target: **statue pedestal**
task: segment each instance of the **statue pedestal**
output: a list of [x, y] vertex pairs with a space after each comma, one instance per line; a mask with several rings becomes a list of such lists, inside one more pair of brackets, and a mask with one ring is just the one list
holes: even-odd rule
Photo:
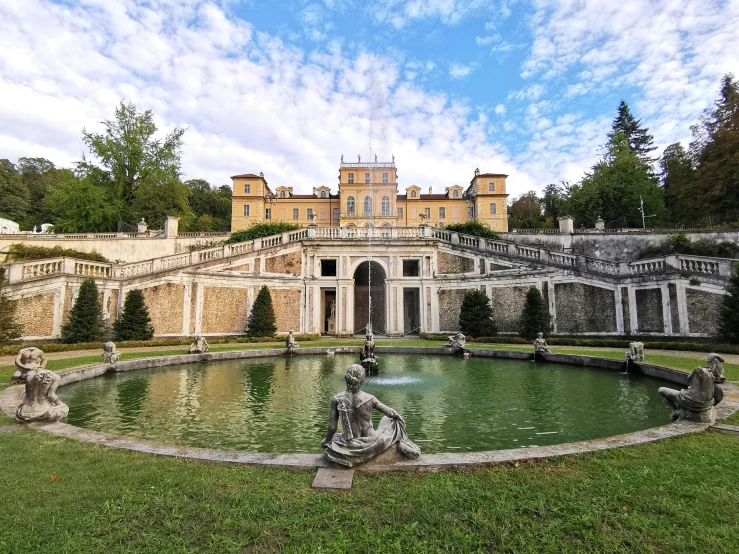
[[328, 318], [328, 333], [331, 334], [336, 334], [335, 318], [331, 317], [333, 318]]

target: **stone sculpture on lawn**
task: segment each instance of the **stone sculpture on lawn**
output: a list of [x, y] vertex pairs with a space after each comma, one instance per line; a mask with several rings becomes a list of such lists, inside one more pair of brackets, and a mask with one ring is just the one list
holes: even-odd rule
[[111, 341], [107, 341], [109, 342], [104, 343], [104, 352], [102, 353], [102, 357], [105, 363], [114, 364], [119, 360], [120, 356], [120, 352], [116, 351], [116, 345]]
[[713, 374], [714, 380], [717, 383], [723, 383], [725, 380], [723, 364], [726, 361], [718, 354], [714, 353], [710, 353], [707, 357], [707, 365], [711, 370]]
[[209, 349], [209, 345], [206, 340], [203, 336], [198, 336], [195, 340], [190, 346], [189, 351], [190, 354], [199, 354], [206, 353]]
[[688, 378], [688, 388], [679, 391], [662, 386], [658, 391], [667, 405], [672, 411], [672, 420], [685, 420], [713, 424], [715, 420], [715, 414], [714, 405], [718, 404], [723, 398], [723, 390], [715, 384], [714, 375], [711, 369], [704, 367], [696, 367]]
[[34, 347], [28, 347], [19, 350], [16, 356], [15, 361], [16, 370], [12, 376], [12, 381], [17, 382], [26, 380], [27, 374], [31, 371], [36, 371], [45, 369], [47, 361], [43, 351]]
[[[352, 467], [370, 460], [396, 444], [400, 453], [410, 459], [418, 458], [421, 452], [419, 447], [409, 440], [406, 432], [404, 420], [396, 411], [380, 402], [376, 397], [360, 390], [365, 377], [365, 370], [361, 365], [353, 364], [346, 370], [345, 379], [347, 387], [345, 391], [334, 396], [331, 401], [330, 421], [327, 434], [321, 445], [330, 461], [348, 467]], [[371, 414], [375, 409], [384, 414], [376, 430], [372, 425]], [[339, 420], [342, 426], [342, 433], [337, 434]]]
[[299, 345], [296, 341], [293, 336], [293, 330], [290, 330], [286, 338], [286, 348], [291, 349], [300, 347], [299, 346]]
[[641, 342], [631, 342], [629, 345], [629, 352], [626, 353], [626, 362], [644, 362], [644, 344]]
[[61, 379], [59, 375], [46, 369], [30, 369], [25, 376], [25, 391], [22, 397], [22, 402], [16, 412], [16, 419], [22, 422], [33, 422], [38, 421], [53, 422], [58, 421], [67, 417], [69, 409], [65, 404], [60, 401], [56, 395], [56, 390]]
[[538, 354], [551, 353], [551, 351], [546, 341], [543, 336], [543, 332], [539, 332], [536, 338], [533, 343], [534, 349], [534, 355]]
[[454, 349], [456, 351], [464, 351], [465, 349], [466, 338], [464, 334], [459, 332], [454, 335], [448, 336], [448, 343], [445, 347]]

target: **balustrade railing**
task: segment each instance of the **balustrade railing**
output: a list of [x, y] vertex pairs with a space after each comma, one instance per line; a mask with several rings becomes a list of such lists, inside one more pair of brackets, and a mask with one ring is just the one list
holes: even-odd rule
[[680, 271], [688, 271], [686, 272], [714, 275], [720, 273], [720, 260], [703, 258], [682, 256], [677, 256]]
[[630, 274], [635, 275], [658, 273], [664, 272], [666, 268], [666, 261], [663, 257], [658, 259], [638, 260], [639, 261], [629, 262], [629, 270]]
[[577, 255], [566, 254], [559, 252], [549, 251], [549, 262], [553, 264], [558, 265], [569, 267], [577, 267]]

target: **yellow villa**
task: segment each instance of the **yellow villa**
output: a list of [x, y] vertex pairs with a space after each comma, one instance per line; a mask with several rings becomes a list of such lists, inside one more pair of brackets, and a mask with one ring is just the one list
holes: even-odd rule
[[313, 187], [313, 194], [294, 194], [291, 186], [278, 186], [272, 191], [263, 174], [243, 174], [233, 176], [232, 231], [242, 230], [255, 223], [272, 222], [286, 222], [306, 226], [314, 221], [318, 226], [333, 227], [369, 226], [382, 227], [410, 227], [424, 223], [437, 227], [474, 220], [488, 224], [494, 230], [504, 232], [508, 230], [506, 208], [506, 174], [482, 173], [476, 169], [473, 177], [466, 189], [456, 184], [445, 188], [444, 193], [434, 193], [430, 186], [426, 195], [421, 187], [414, 185], [407, 187], [404, 194], [398, 194], [398, 177], [395, 162], [343, 162], [343, 155], [339, 171], [338, 193], [332, 193], [328, 186]]

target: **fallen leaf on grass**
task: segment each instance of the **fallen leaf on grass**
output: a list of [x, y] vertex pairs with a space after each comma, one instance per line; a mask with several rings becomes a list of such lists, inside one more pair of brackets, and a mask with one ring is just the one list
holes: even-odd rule
[[479, 515], [481, 515], [483, 511], [482, 509], [479, 509], [475, 512]]
[[56, 476], [55, 475], [51, 475], [50, 477], [51, 481], [55, 481], [56, 480]]

